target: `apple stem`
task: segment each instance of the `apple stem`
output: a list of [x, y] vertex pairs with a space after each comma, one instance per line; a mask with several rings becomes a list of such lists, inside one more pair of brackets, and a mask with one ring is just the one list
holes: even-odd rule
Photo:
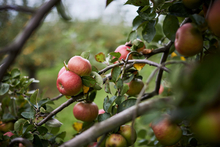
[[64, 62], [64, 66], [67, 71], [69, 71], [68, 66], [64, 60], [63, 64]]

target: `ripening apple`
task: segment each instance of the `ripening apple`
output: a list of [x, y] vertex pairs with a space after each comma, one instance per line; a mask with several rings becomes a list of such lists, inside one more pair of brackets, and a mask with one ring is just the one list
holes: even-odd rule
[[128, 94], [130, 96], [134, 96], [138, 95], [144, 86], [144, 84], [142, 80], [137, 78], [135, 78], [130, 82], [128, 84], [129, 88], [127, 92], [125, 93]]
[[7, 132], [3, 135], [5, 135], [9, 137], [13, 136], [14, 134], [11, 132]]
[[182, 131], [180, 127], [176, 124], [171, 122], [169, 118], [170, 117], [164, 116], [160, 121], [152, 122], [151, 125], [150, 125], [157, 139], [162, 145], [169, 146], [176, 144], [181, 138], [182, 136]]
[[202, 0], [182, 0], [183, 4], [188, 8], [190, 9], [194, 9], [199, 8], [202, 3]]
[[120, 128], [119, 133], [126, 139], [128, 146], [130, 146], [134, 144], [137, 138], [137, 135], [136, 130], [129, 125], [124, 125], [120, 126]]
[[81, 77], [74, 73], [70, 71], [63, 71], [61, 75], [60, 74], [58, 78], [57, 79], [57, 84], [56, 82], [57, 88], [61, 94], [68, 96], [74, 96], [78, 94], [82, 91], [82, 82]]
[[214, 2], [208, 14], [207, 13], [208, 17], [207, 19], [208, 25], [210, 29], [216, 36], [220, 37], [220, 16], [219, 18], [220, 10], [220, 1], [218, 0], [214, 1]]
[[105, 146], [108, 147], [127, 147], [128, 146], [127, 143], [126, 139], [121, 135], [119, 134], [112, 134], [106, 139], [106, 143]]
[[177, 30], [175, 40], [175, 47], [178, 52], [182, 55], [186, 57], [194, 56], [195, 55], [201, 52], [203, 48], [203, 40], [202, 33], [195, 27], [193, 23], [187, 23], [183, 25]]
[[89, 60], [86, 59], [80, 56], [75, 56], [71, 58], [68, 62], [68, 69], [73, 72], [80, 76], [89, 76], [92, 70], [92, 67], [89, 61]]
[[[121, 45], [116, 48], [115, 52], [119, 52], [121, 55], [119, 59], [122, 60], [120, 59], [124, 59], [125, 60], [127, 56], [130, 51], [126, 50], [131, 48], [132, 47], [124, 45]], [[132, 57], [130, 54], [128, 59], [132, 59]]]
[[203, 113], [197, 118], [193, 121], [191, 126], [192, 130], [197, 138], [203, 141], [210, 143], [220, 143], [220, 108], [216, 108], [207, 111]]
[[91, 122], [91, 121], [95, 120], [98, 115], [99, 111], [98, 107], [94, 102], [90, 103], [84, 102], [79, 102], [74, 106], [73, 111], [73, 113], [76, 119], [87, 122]]

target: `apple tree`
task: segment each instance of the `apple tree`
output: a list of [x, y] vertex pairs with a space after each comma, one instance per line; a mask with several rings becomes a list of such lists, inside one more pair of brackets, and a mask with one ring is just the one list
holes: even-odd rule
[[[84, 50], [80, 56], [72, 55], [71, 59], [61, 67], [57, 77], [57, 88], [61, 94], [53, 98], [45, 98], [40, 94], [38, 89], [30, 91], [29, 84], [40, 81], [21, 75], [20, 70], [16, 68], [10, 68], [18, 56], [22, 54], [22, 50], [26, 42], [36, 30], [53, 7], [57, 7], [58, 13], [66, 20], [65, 9], [60, 0], [50, 0], [41, 5], [24, 28], [9, 45], [1, 48], [0, 52], [4, 57], [1, 63], [0, 72], [1, 88], [0, 86], [1, 104], [0, 114], [1, 122], [0, 127], [1, 131], [0, 136], [1, 146], [62, 146], [116, 146], [120, 147], [133, 146], [175, 146], [216, 147], [220, 145], [220, 83], [220, 69], [218, 65], [220, 58], [219, 45], [220, 27], [220, 0], [194, 0], [190, 1], [184, 0], [129, 0], [124, 4], [137, 6], [137, 15], [133, 20], [132, 27], [125, 43], [120, 45], [112, 52], [105, 54], [97, 50], [97, 54], [91, 57], [88, 51]], [[77, 132], [70, 141], [64, 142], [65, 132], [59, 132], [59, 127], [63, 124], [54, 116], [74, 102], [78, 102], [73, 108], [73, 116], [82, 122], [73, 122]], [[94, 101], [99, 90], [104, 90], [107, 95], [103, 102], [103, 107], [100, 111]], [[50, 106], [54, 101], [64, 96], [68, 100], [54, 110]], [[95, 60], [106, 66], [102, 69], [91, 65], [91, 60]], [[149, 75], [145, 72], [150, 66], [155, 68]], [[136, 123], [142, 123], [143, 127], [137, 130]], [[10, 9], [10, 6], [4, 5], [0, 9]], [[20, 7], [15, 7], [16, 11], [25, 10]], [[106, 0], [107, 7], [113, 0]], [[155, 57], [160, 57], [160, 61], [154, 61]]]

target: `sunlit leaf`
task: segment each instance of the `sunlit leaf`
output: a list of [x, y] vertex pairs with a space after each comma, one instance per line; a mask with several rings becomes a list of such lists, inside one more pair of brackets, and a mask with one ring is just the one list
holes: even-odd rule
[[88, 87], [84, 85], [83, 86], [83, 93], [88, 93], [88, 92], [90, 88], [91, 87]]
[[83, 124], [82, 122], [74, 122], [72, 126], [74, 127], [72, 128], [78, 132], [80, 132], [82, 130]]
[[121, 72], [121, 68], [118, 66], [116, 66], [112, 69], [111, 74], [112, 79], [110, 79], [114, 82], [116, 82], [119, 77]]
[[135, 66], [133, 67], [139, 71], [141, 71], [141, 69], [146, 65], [142, 63], [136, 63], [132, 66]]
[[105, 58], [105, 54], [102, 52], [99, 53], [95, 55], [95, 59], [96, 61], [101, 63], [105, 61], [106, 59]]

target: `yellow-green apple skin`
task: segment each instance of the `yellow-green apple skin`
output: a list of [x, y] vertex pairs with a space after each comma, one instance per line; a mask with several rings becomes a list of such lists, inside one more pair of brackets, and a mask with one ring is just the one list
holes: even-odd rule
[[106, 139], [106, 143], [105, 146], [108, 147], [127, 147], [128, 146], [127, 143], [126, 139], [121, 135], [119, 134], [112, 134]]
[[81, 77], [74, 73], [70, 71], [63, 71], [61, 75], [60, 74], [58, 78], [57, 79], [57, 83], [56, 83], [58, 91], [62, 94], [68, 96], [73, 96], [79, 94], [82, 90], [82, 82]]
[[90, 61], [80, 56], [75, 56], [71, 58], [68, 62], [68, 69], [73, 72], [80, 76], [89, 76], [92, 70], [92, 67], [90, 62], [88, 62]]
[[91, 121], [95, 120], [98, 115], [99, 111], [98, 107], [94, 102], [90, 103], [84, 102], [78, 102], [73, 108], [73, 113], [76, 119], [87, 122], [91, 122]]
[[220, 108], [216, 109], [212, 109], [202, 114], [197, 118], [193, 121], [191, 126], [192, 130], [195, 134], [196, 137], [201, 140], [210, 143], [220, 143]]
[[158, 122], [152, 122], [151, 125], [150, 125], [157, 139], [162, 145], [166, 146], [170, 146], [175, 144], [181, 139], [182, 135], [182, 131], [180, 127], [176, 124], [175, 123], [171, 123], [171, 122], [168, 117], [166, 117], [164, 118]]
[[199, 8], [199, 7], [202, 3], [202, 0], [182, 0], [183, 4], [188, 8], [190, 9], [194, 9]]
[[176, 50], [182, 55], [186, 57], [188, 57], [193, 56], [199, 53], [203, 50], [203, 40], [202, 33], [195, 27], [193, 23], [186, 23], [179, 28], [176, 33], [175, 42], [174, 42]]
[[136, 130], [129, 125], [124, 125], [120, 126], [120, 128], [119, 133], [126, 139], [128, 146], [130, 146], [134, 144], [137, 138], [137, 135]]
[[125, 93], [128, 94], [130, 96], [134, 96], [138, 95], [144, 86], [144, 84], [142, 80], [137, 78], [134, 79], [130, 82], [128, 84], [129, 88], [127, 92]]
[[220, 37], [220, 0], [215, 0], [210, 10], [207, 15], [208, 15], [207, 21], [208, 23], [208, 25], [210, 29], [216, 36]]

